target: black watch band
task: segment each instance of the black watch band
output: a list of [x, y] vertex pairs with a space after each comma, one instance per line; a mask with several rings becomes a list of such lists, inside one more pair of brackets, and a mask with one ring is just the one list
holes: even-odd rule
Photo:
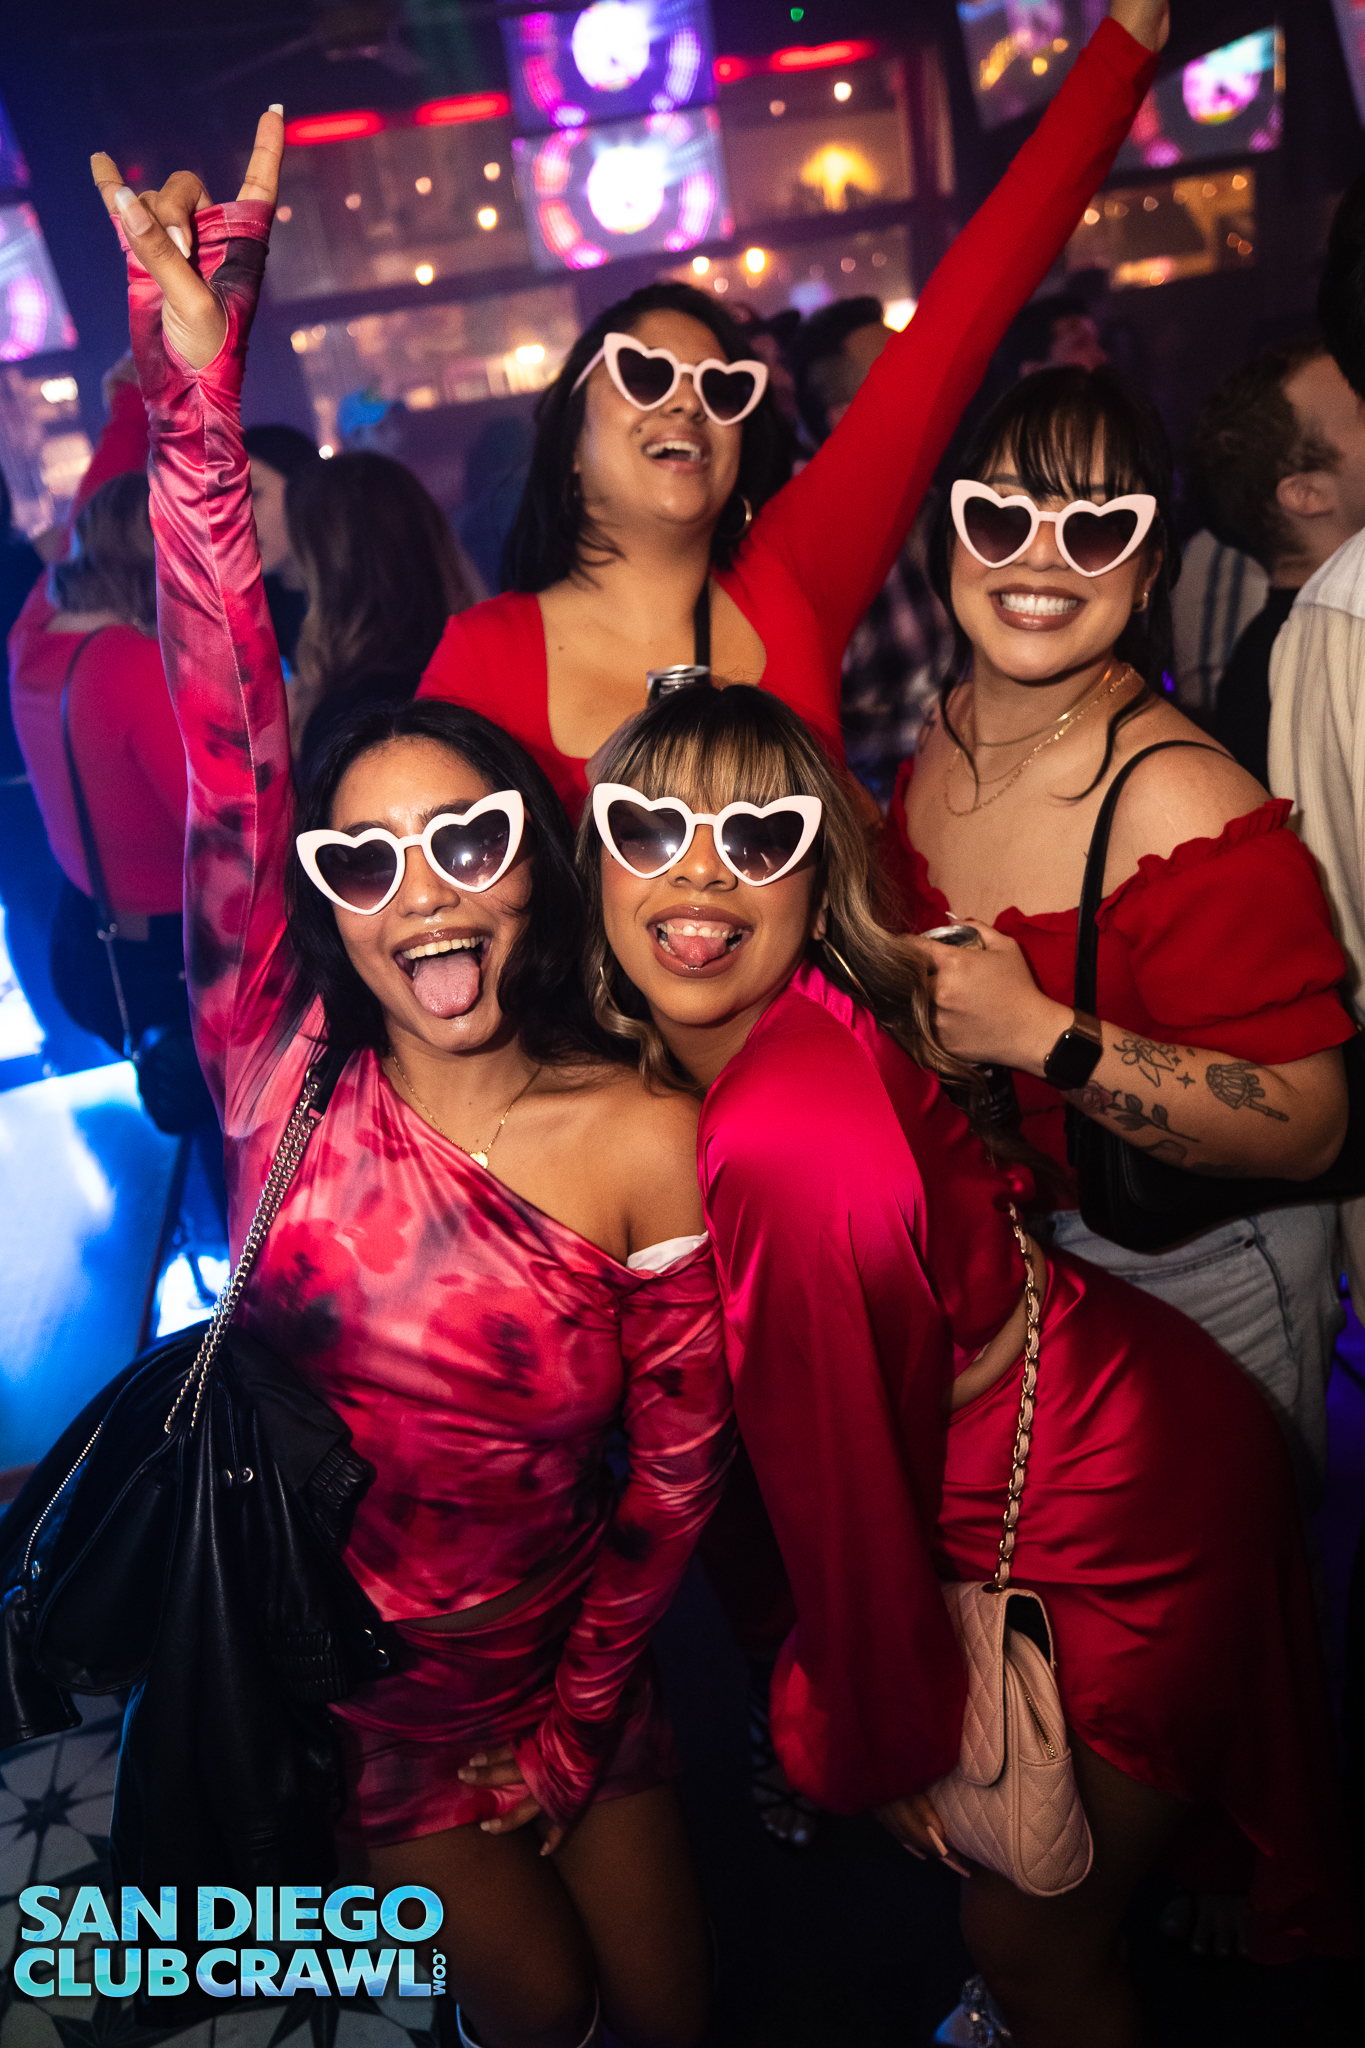
[[1099, 1019], [1079, 1011], [1073, 1011], [1073, 1022], [1057, 1039], [1046, 1059], [1043, 1070], [1046, 1081], [1064, 1093], [1078, 1089], [1088, 1082], [1104, 1051]]

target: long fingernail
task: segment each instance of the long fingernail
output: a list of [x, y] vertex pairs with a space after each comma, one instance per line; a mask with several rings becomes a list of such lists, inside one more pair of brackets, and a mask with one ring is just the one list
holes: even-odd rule
[[902, 1843], [902, 1846], [906, 1851], [919, 1860], [927, 1860], [926, 1854], [911, 1843]]
[[486, 1753], [479, 1753], [471, 1756], [468, 1760], [469, 1767], [477, 1767], [485, 1765], [488, 1759]]
[[190, 247], [189, 238], [184, 229], [172, 224], [167, 230], [167, 234], [184, 258], [188, 259], [190, 254]]
[[123, 223], [131, 234], [142, 234], [152, 225], [151, 216], [129, 187], [121, 186], [116, 189], [115, 198]]
[[970, 1871], [961, 1861], [951, 1854], [945, 1854], [942, 1860], [946, 1866], [964, 1878], [970, 1878]]
[[266, 111], [268, 111], [283, 115], [284, 109], [282, 103], [271, 103]]
[[949, 1852], [946, 1843], [938, 1832], [932, 1827], [927, 1827], [926, 1830], [940, 1857], [946, 1858]]

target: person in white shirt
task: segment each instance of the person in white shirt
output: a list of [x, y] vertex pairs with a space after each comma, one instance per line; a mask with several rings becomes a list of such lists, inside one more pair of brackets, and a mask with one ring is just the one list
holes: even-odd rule
[[[1365, 1024], [1365, 529], [1342, 543], [1304, 584], [1274, 644], [1270, 672], [1271, 706], [1269, 777], [1272, 792], [1295, 802], [1300, 834], [1316, 858], [1351, 970], [1347, 992], [1358, 1020]], [[1365, 419], [1365, 180], [1363, 176], [1346, 192], [1332, 223], [1317, 312], [1325, 344], [1352, 390], [1361, 415]], [[1343, 1204], [1343, 1252], [1357, 1313], [1365, 1315], [1365, 1200]]]

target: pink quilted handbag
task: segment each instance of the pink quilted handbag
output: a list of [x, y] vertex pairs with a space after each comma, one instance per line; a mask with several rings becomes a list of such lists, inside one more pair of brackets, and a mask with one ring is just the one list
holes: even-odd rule
[[1026, 1893], [1046, 1898], [1079, 1886], [1091, 1867], [1094, 1847], [1075, 1779], [1055, 1673], [1051, 1629], [1039, 1595], [1010, 1586], [1010, 1572], [1033, 1425], [1039, 1351], [1040, 1307], [1027, 1237], [1011, 1204], [1012, 1226], [1025, 1258], [1026, 1319], [1025, 1363], [1015, 1449], [996, 1572], [985, 1584], [949, 1583], [941, 1588], [967, 1665], [968, 1687], [959, 1766], [926, 1789], [952, 1847], [965, 1857], [1001, 1874]]

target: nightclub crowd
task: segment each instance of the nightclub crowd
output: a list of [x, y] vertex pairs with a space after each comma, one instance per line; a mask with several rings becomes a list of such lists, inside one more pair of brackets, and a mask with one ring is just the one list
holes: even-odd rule
[[1328, 1382], [1365, 1252], [1365, 1150], [1358, 1036], [1365, 943], [1365, 178], [1344, 193], [1322, 255], [1317, 329], [1252, 352], [1224, 335], [1225, 372], [1178, 446], [1085, 291], [1040, 290], [1146, 101], [1171, 24], [1167, 0], [1114, 0], [1044, 115], [895, 330], [869, 295], [764, 316], [672, 277], [633, 290], [586, 324], [539, 398], [517, 480], [449, 515], [368, 421], [333, 452], [290, 423], [243, 424], [242, 383], [275, 220], [285, 110], [262, 115], [241, 192], [224, 203], [188, 170], [139, 195], [106, 153], [91, 168], [127, 262], [130, 352], [107, 373], [105, 429], [62, 526], [0, 549], [11, 696], [0, 880], [9, 953], [57, 1074], [132, 1055], [147, 1114], [192, 1145], [239, 1271], [211, 1329], [165, 1339], [90, 1405], [18, 1489], [0, 1536], [34, 1631], [11, 1638], [0, 1700], [6, 1742], [52, 1730], [99, 1658], [58, 1596], [89, 1584], [133, 1637], [151, 1600], [146, 1524], [168, 1443], [208, 1594], [179, 1534], [130, 1700], [109, 1851], [116, 1882], [423, 1886], [441, 1902], [443, 2048], [701, 2048], [730, 1958], [697, 1869], [653, 1634], [699, 1573], [747, 1687], [749, 1822], [798, 1873], [854, 1814], [955, 1887], [970, 1974], [936, 2041], [1104, 2048], [1170, 2040], [1130, 1968], [1132, 1916], [1161, 1877], [1161, 1940], [1234, 1972], [1344, 1966], [1360, 1953], [1361, 1565], [1342, 1647], [1314, 1523], [1330, 1474]]

